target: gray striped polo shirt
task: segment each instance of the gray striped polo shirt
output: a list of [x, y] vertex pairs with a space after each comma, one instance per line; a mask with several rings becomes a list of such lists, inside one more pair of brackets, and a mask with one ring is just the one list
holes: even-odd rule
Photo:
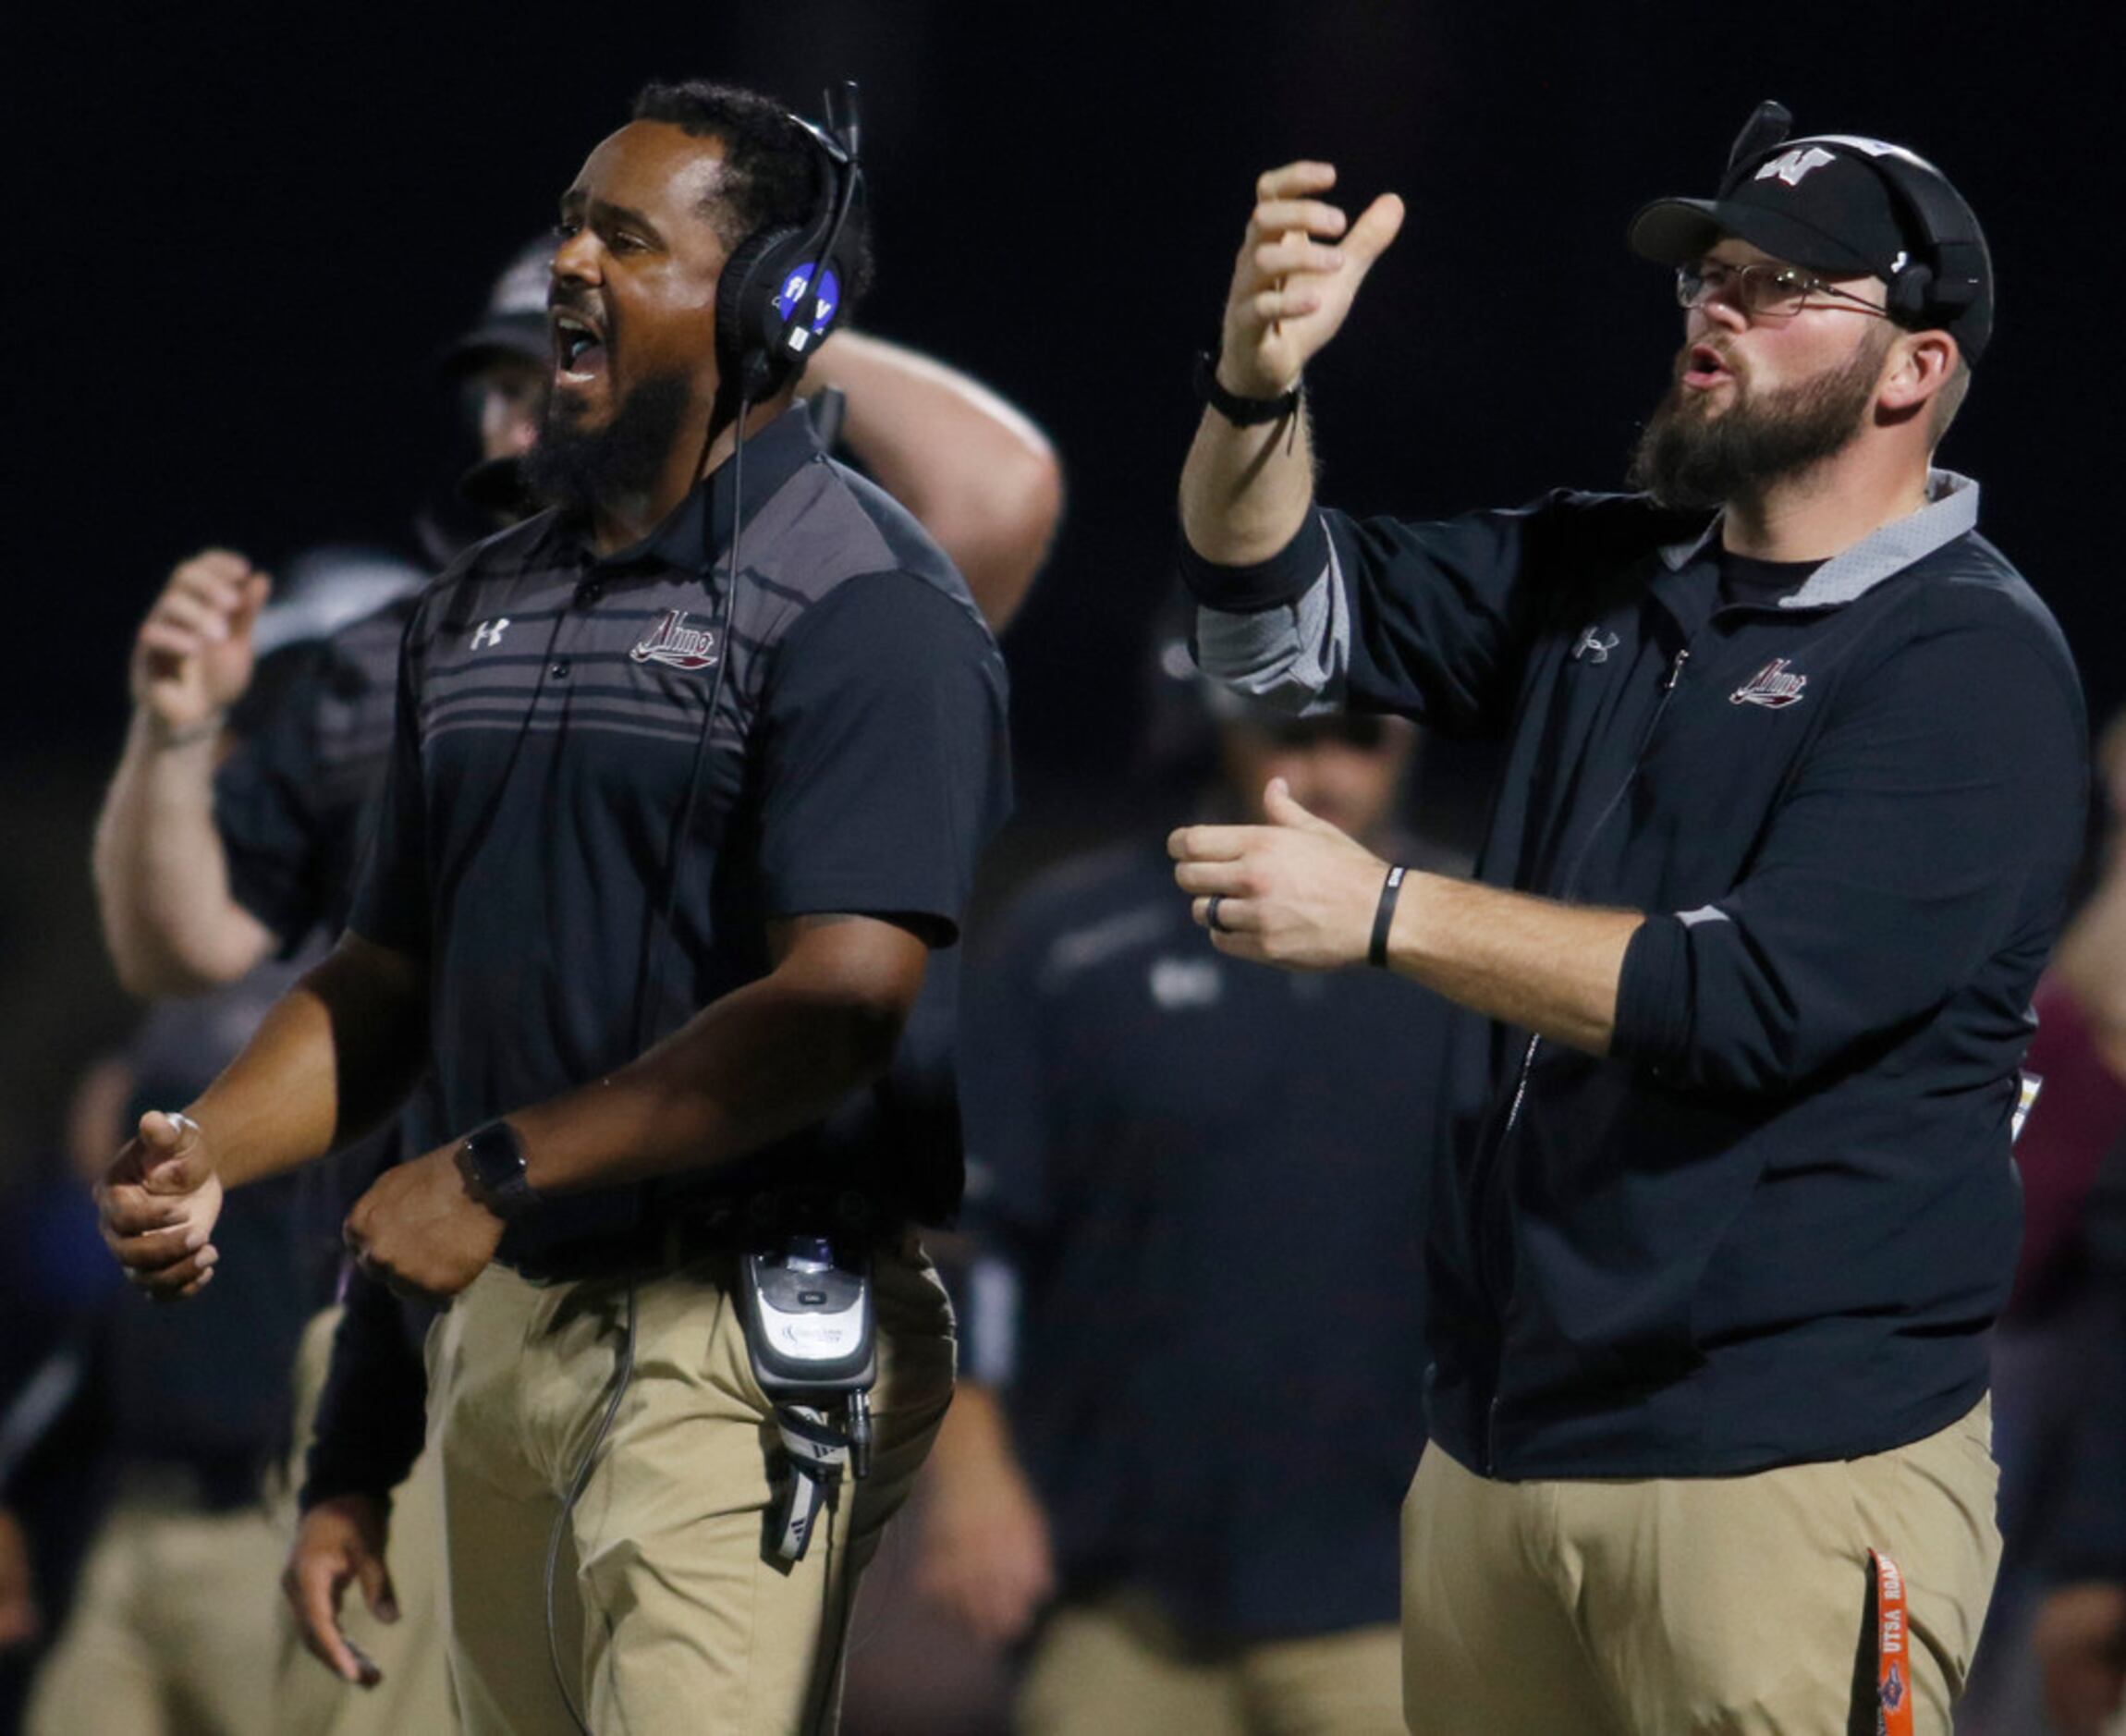
[[[941, 947], [953, 940], [981, 847], [1009, 806], [1005, 673], [960, 577], [902, 507], [821, 451], [800, 410], [790, 411], [747, 443], [736, 587], [729, 582], [734, 467], [725, 463], [649, 539], [617, 555], [597, 556], [580, 520], [548, 512], [476, 546], [426, 594], [405, 640], [393, 757], [373, 857], [349, 924], [365, 937], [427, 961], [434, 1067], [452, 1133], [604, 1075], [725, 994], [767, 972], [767, 921], [827, 911], [894, 915]], [[919, 1216], [951, 1209], [959, 1185], [946, 1021], [917, 1019], [895, 1074], [832, 1120], [715, 1176], [717, 1188], [801, 1178], [892, 1187]], [[622, 1229], [680, 1180], [558, 1199], [512, 1227], [505, 1258]]]

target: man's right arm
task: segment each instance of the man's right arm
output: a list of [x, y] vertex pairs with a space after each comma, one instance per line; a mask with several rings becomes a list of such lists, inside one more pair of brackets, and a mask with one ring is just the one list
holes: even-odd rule
[[402, 1102], [426, 1061], [426, 992], [423, 962], [348, 933], [328, 957], [275, 1005], [238, 1058], [180, 1116], [150, 1111], [97, 1190], [104, 1238], [133, 1282], [159, 1296], [186, 1297], [204, 1284], [217, 1257], [211, 1240], [223, 1190], [294, 1168], [367, 1131]]
[[231, 895], [227, 862], [214, 815], [214, 778], [226, 714], [249, 685], [253, 663], [250, 630], [270, 586], [239, 555], [211, 549], [178, 566], [139, 630], [128, 669], [134, 709], [124, 752], [95, 832], [93, 863], [104, 935], [122, 984], [138, 996], [186, 995], [238, 979], [271, 952], [275, 937]]
[[[1295, 715], [1349, 708], [1402, 713], [1452, 735], [1495, 732], [1526, 634], [1526, 583], [1547, 510], [1474, 514], [1428, 526], [1350, 518], [1314, 507], [1309, 434], [1302, 411], [1242, 426], [1206, 406], [1183, 469], [1179, 491], [1183, 580], [1199, 605], [1193, 647], [1204, 673], [1241, 693]], [[1301, 161], [1262, 176], [1224, 311], [1216, 382], [1242, 399], [1273, 400], [1298, 387], [1303, 367], [1339, 330], [1360, 285], [1401, 226], [1403, 205], [1393, 193], [1379, 196], [1353, 223], [1323, 198], [1336, 178], [1331, 166]]]

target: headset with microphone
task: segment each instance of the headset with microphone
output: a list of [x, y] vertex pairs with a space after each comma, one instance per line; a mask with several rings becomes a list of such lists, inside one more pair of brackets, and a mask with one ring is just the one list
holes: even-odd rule
[[1991, 335], [1992, 309], [1977, 305], [1990, 297], [1991, 270], [1986, 244], [1973, 210], [1937, 166], [1908, 149], [1871, 138], [1850, 135], [1816, 135], [1796, 140], [1788, 138], [1793, 116], [1783, 104], [1770, 100], [1760, 104], [1734, 141], [1720, 192], [1726, 197], [1777, 153], [1814, 147], [1863, 162], [1890, 193], [1912, 245], [1909, 256], [1887, 269], [1887, 307], [1902, 320], [1954, 328], [1965, 358], [1975, 362]]
[[827, 92], [825, 126], [791, 114], [787, 118], [814, 142], [825, 159], [821, 201], [802, 225], [764, 229], [743, 241], [726, 263], [718, 287], [715, 314], [716, 350], [724, 399], [732, 403], [755, 404], [788, 385], [840, 319], [846, 290], [852, 283], [854, 261], [839, 252], [851, 212], [862, 190], [857, 85], [848, 80], [839, 92]]

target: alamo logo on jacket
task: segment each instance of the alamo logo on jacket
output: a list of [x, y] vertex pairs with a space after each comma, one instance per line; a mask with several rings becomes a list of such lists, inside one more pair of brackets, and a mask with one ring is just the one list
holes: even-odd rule
[[656, 626], [630, 651], [630, 657], [638, 663], [654, 661], [685, 670], [700, 670], [716, 663], [715, 636], [712, 630], [687, 627], [688, 614], [685, 610], [666, 610]]
[[1781, 709], [1800, 702], [1808, 679], [1805, 675], [1790, 673], [1788, 660], [1773, 659], [1729, 695], [1730, 703], [1752, 703], [1772, 709]]

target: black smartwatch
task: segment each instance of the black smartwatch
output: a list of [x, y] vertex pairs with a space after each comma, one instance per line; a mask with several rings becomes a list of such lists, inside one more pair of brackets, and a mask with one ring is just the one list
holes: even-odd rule
[[527, 1177], [527, 1165], [519, 1133], [509, 1122], [499, 1118], [473, 1131], [460, 1143], [456, 1162], [470, 1195], [506, 1222], [519, 1216], [540, 1202]]

